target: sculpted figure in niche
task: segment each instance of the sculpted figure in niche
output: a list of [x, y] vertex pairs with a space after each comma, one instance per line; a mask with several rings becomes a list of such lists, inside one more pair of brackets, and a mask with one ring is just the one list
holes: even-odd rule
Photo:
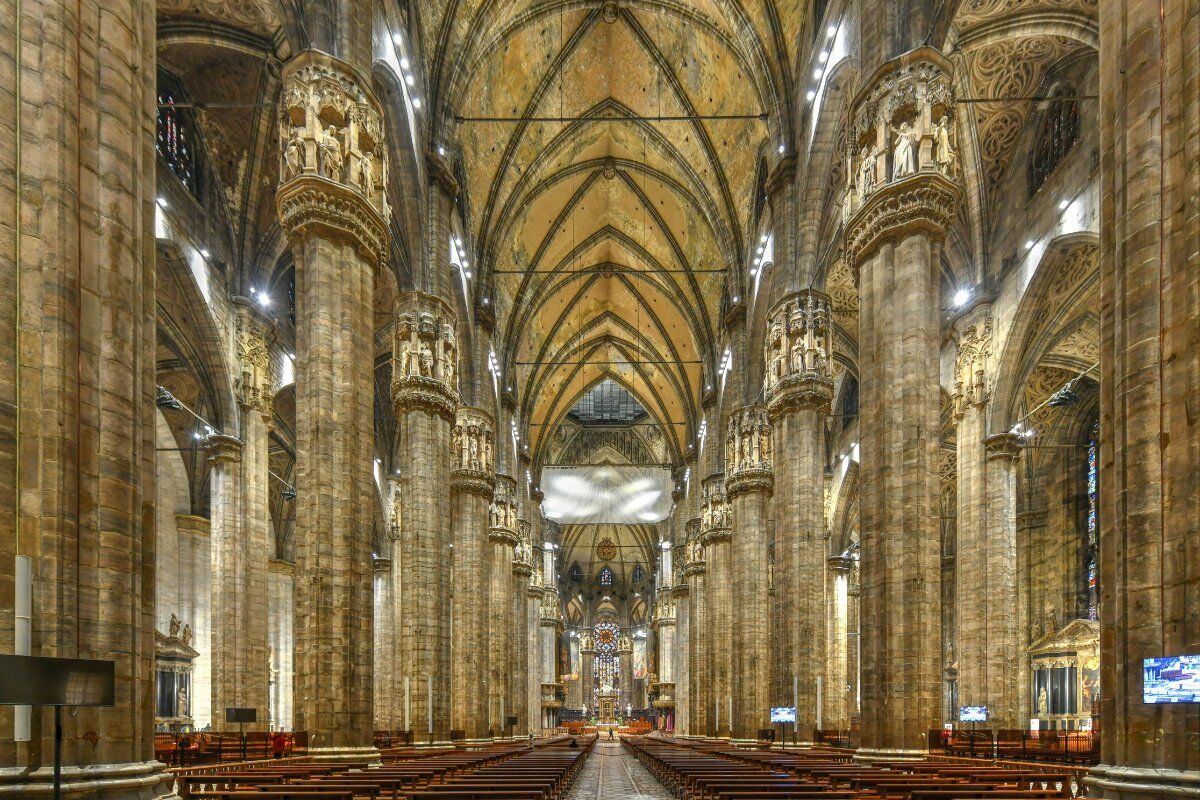
[[916, 172], [916, 147], [919, 140], [919, 135], [908, 122], [902, 122], [898, 129], [892, 128], [897, 136], [893, 158], [893, 179], [910, 175]]
[[489, 470], [491, 463], [491, 444], [488, 438], [485, 436], [482, 440], [482, 468], [485, 470]]
[[469, 436], [469, 467], [473, 469], [480, 469], [479, 454], [479, 444], [477, 436], [473, 431], [473, 435]]
[[190, 624], [184, 624], [182, 630], [180, 637], [182, 643], [184, 647], [190, 646], [190, 642], [192, 638], [192, 630]]
[[1037, 712], [1039, 717], [1043, 717], [1048, 716], [1049, 712], [1048, 707], [1048, 697], [1046, 688], [1044, 686], [1039, 690], [1037, 702]]
[[445, 353], [442, 370], [444, 381], [453, 389], [455, 385], [456, 364], [455, 363], [455, 352], [453, 346], [447, 345], [445, 349]]
[[402, 340], [399, 344], [400, 352], [399, 356], [400, 368], [400, 373], [405, 376], [413, 374], [412, 351], [410, 342]]
[[792, 371], [796, 373], [803, 373], [805, 370], [805, 361], [803, 347], [801, 342], [797, 341], [792, 347], [791, 351]]
[[375, 191], [375, 183], [372, 156], [368, 151], [362, 154], [360, 162], [360, 185], [364, 193], [370, 194]]
[[877, 158], [876, 152], [863, 145], [860, 152], [861, 163], [858, 174], [858, 193], [860, 200], [864, 198], [873, 190], [875, 181]]
[[344, 162], [342, 148], [334, 126], [329, 125], [322, 136], [319, 147], [322, 174], [326, 177], [338, 181], [342, 180], [343, 166]]
[[180, 717], [184, 717], [188, 716], [188, 697], [186, 688], [184, 686], [180, 686], [177, 692], [177, 704], [176, 715]]
[[463, 432], [461, 426], [455, 426], [452, 432], [452, 448], [454, 455], [460, 466], [464, 466], [463, 439]]
[[432, 377], [433, 355], [431, 349], [427, 343], [422, 343], [419, 355], [419, 368], [421, 376], [428, 377]]
[[938, 167], [945, 175], [953, 175], [956, 154], [950, 143], [950, 128], [948, 116], [943, 114], [935, 126], [934, 136], [935, 154], [935, 160]]
[[305, 156], [303, 146], [297, 128], [291, 127], [289, 132], [284, 155], [284, 170], [285, 180], [298, 176], [304, 168]]

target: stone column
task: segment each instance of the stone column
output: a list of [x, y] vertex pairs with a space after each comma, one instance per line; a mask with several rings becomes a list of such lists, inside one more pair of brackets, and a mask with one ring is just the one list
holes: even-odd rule
[[402, 695], [398, 697], [393, 693], [396, 680], [395, 667], [393, 659], [395, 640], [395, 609], [397, 601], [393, 580], [393, 563], [391, 558], [378, 557], [373, 560], [374, 610], [374, 690], [373, 723], [376, 730], [385, 731], [397, 731], [402, 729]]
[[[731, 688], [734, 701], [732, 738], [742, 740], [756, 739], [759, 728], [769, 727], [770, 684], [772, 671], [769, 623], [768, 566], [769, 506], [774, 485], [771, 429], [766, 408], [758, 404], [735, 409], [729, 420], [725, 451], [726, 459], [725, 488], [736, 528], [733, 562], [732, 621], [733, 665]], [[820, 649], [818, 635], [814, 644]]]
[[[489, 610], [494, 604], [497, 612], [503, 616], [508, 592], [498, 599], [488, 588], [494, 567], [489, 539], [498, 522], [492, 500], [496, 482], [493, 458], [494, 424], [490, 415], [481, 409], [464, 406], [458, 408], [452, 435], [450, 481], [451, 509], [450, 525], [451, 537], [451, 696], [450, 728], [460, 732], [469, 741], [482, 741], [488, 734], [488, 725], [495, 719], [488, 714], [489, 698], [495, 691], [490, 673], [505, 666], [505, 651], [492, 648]], [[511, 557], [503, 561], [503, 578], [508, 580], [511, 568]]]
[[675, 606], [676, 621], [675, 628], [675, 644], [673, 653], [675, 694], [675, 722], [674, 729], [677, 734], [686, 735], [690, 734], [692, 725], [691, 716], [692, 689], [690, 668], [691, 664], [690, 656], [691, 644], [690, 611], [691, 600], [689, 579], [685, 575], [686, 566], [685, 561], [687, 550], [685, 542], [678, 550], [678, 561], [675, 565], [675, 576], [671, 591]]
[[863, 758], [917, 756], [926, 752], [928, 730], [940, 726], [940, 622], [939, 540], [937, 523], [940, 328], [939, 323], [940, 248], [959, 197], [950, 162], [947, 176], [928, 153], [936, 120], [953, 111], [948, 62], [934, 50], [919, 48], [885, 64], [868, 79], [853, 103], [848, 127], [851, 173], [857, 180], [847, 195], [846, 252], [857, 271], [860, 290], [862, 586]]
[[[401, 685], [407, 684], [408, 723], [418, 743], [436, 743], [449, 741], [451, 706], [451, 601], [452, 530], [451, 526], [452, 432], [457, 404], [455, 315], [443, 300], [423, 292], [413, 291], [402, 294], [397, 301], [393, 358], [392, 392], [401, 449], [398, 463], [406, 466], [400, 478], [400, 543], [396, 581], [400, 587], [401, 605], [396, 609], [400, 651], [396, 655]], [[486, 497], [465, 498], [464, 503], [486, 507]], [[486, 522], [486, 510], [479, 521], [479, 536]], [[471, 589], [482, 591], [482, 582]]]
[[585, 631], [581, 636], [581, 662], [582, 704], [586, 711], [585, 716], [590, 716], [595, 700], [595, 651], [591, 631]]
[[[703, 483], [704, 496], [701, 529], [705, 569], [703, 584], [707, 592], [703, 613], [705, 619], [704, 652], [707, 659], [708, 721], [706, 735], [729, 737], [731, 733], [731, 698], [733, 670], [733, 605], [734, 599], [730, 542], [732, 534], [732, 513], [726, 499], [723, 474], [717, 473], [706, 478]], [[720, 643], [732, 643], [732, 647]]]
[[1200, 653], [1200, 515], [1200, 428], [1196, 417], [1200, 385], [1200, 263], [1196, 258], [1200, 231], [1196, 160], [1200, 145], [1196, 100], [1200, 89], [1196, 3], [1126, 0], [1105, 5], [1100, 19], [1101, 185], [1101, 354], [1100, 481], [1101, 765], [1091, 771], [1089, 795], [1107, 797], [1179, 797], [1200, 795], [1200, 754], [1196, 706], [1142, 704], [1143, 658]]
[[688, 660], [689, 664], [689, 736], [707, 736], [712, 706], [711, 671], [708, 649], [710, 635], [706, 588], [707, 566], [703, 539], [701, 518], [692, 518], [687, 521], [687, 551], [684, 572], [689, 588], [688, 598], [689, 638]]
[[[797, 706], [796, 736], [800, 742], [809, 743], [817, 720], [818, 677], [825, 675], [824, 604], [825, 529], [824, 512], [824, 426], [833, 396], [831, 300], [825, 293], [805, 289], [782, 300], [770, 311], [764, 356], [764, 388], [773, 437], [774, 460], [775, 582], [771, 637], [779, 654], [771, 700], [772, 705]], [[824, 687], [824, 697], [829, 698], [830, 687]]]
[[[957, 659], [957, 680], [959, 705], [987, 705], [991, 721], [999, 728], [1018, 728], [1015, 707], [1016, 661], [1010, 670], [1002, 670], [988, 655], [995, 645], [990, 639], [1000, 620], [1016, 617], [1015, 527], [1008, 541], [994, 542], [990, 529], [989, 476], [984, 442], [989, 395], [986, 380], [991, 350], [992, 324], [990, 304], [977, 305], [957, 320], [954, 333], [957, 346], [953, 398], [956, 426], [957, 501], [954, 597]], [[1015, 638], [1004, 645], [1014, 651], [1019, 645]], [[957, 719], [957, 709], [951, 709], [953, 719]]]
[[[0, 2], [0, 40], [4, 41], [3, 126], [0, 136], [0, 197], [5, 229], [0, 243], [0, 525], [0, 652], [114, 661], [115, 706], [64, 713], [63, 782], [94, 798], [170, 797], [171, 781], [154, 758], [155, 446], [155, 5], [143, 0], [26, 1], [19, 17], [14, 1]], [[0, 797], [49, 797], [54, 734], [52, 708], [0, 709]], [[14, 718], [29, 720], [20, 742], [14, 734]], [[29, 591], [17, 577], [29, 570]]]
[[528, 712], [528, 696], [527, 677], [529, 673], [527, 637], [528, 633], [527, 604], [532, 572], [532, 544], [531, 525], [527, 520], [517, 519], [518, 541], [511, 565], [512, 576], [508, 606], [512, 618], [504, 621], [512, 627], [509, 637], [509, 656], [510, 672], [507, 714], [517, 717], [517, 723], [511, 732], [515, 736], [523, 736], [531, 730]]
[[559, 626], [559, 602], [557, 590], [550, 586], [543, 586], [539, 616], [539, 643], [541, 687], [540, 701], [543, 725], [550, 726], [561, 704], [558, 698], [557, 642]]
[[618, 699], [618, 716], [623, 716], [627, 705], [636, 705], [632, 673], [632, 629], [626, 629], [627, 632], [622, 632], [618, 646], [618, 656], [620, 689]]
[[211, 502], [213, 523], [211, 545], [212, 625], [211, 653], [212, 665], [212, 723], [214, 730], [237, 730], [239, 726], [225, 724], [226, 707], [256, 708], [258, 722], [247, 727], [251, 732], [268, 730], [269, 645], [268, 640], [268, 562], [273, 549], [268, 497], [269, 479], [269, 424], [272, 416], [271, 401], [273, 395], [269, 350], [274, 335], [272, 322], [257, 304], [245, 298], [235, 298], [236, 321], [235, 338], [236, 377], [235, 390], [241, 415], [242, 441], [221, 435], [210, 435], [206, 440], [212, 472]]
[[369, 91], [370, 82], [349, 64], [317, 51], [304, 51], [285, 66], [281, 134], [282, 182], [275, 197], [282, 227], [288, 234], [296, 264], [297, 389], [296, 638], [296, 726], [309, 732], [310, 752], [319, 757], [360, 759], [373, 753], [372, 600], [372, 508], [378, 501], [372, 473], [373, 439], [373, 274], [387, 251], [387, 210], [381, 175], [384, 155], [382, 109]]
[[829, 729], [848, 730], [850, 726], [849, 711], [852, 687], [848, 688], [850, 671], [849, 666], [849, 617], [848, 593], [852, 559], [838, 556], [827, 559], [825, 574], [825, 597], [826, 643], [823, 727]]
[[517, 526], [516, 483], [512, 478], [502, 475], [498, 477], [490, 513], [489, 532], [490, 554], [489, 595], [489, 630], [490, 664], [488, 672], [489, 706], [488, 720], [494, 736], [502, 736], [505, 732], [505, 717], [511, 713], [509, 682], [515, 678], [507, 666], [513, 623], [506, 611], [512, 607], [513, 564], [518, 541]]
[[675, 659], [676, 647], [676, 607], [671, 586], [667, 586], [660, 591], [656, 603], [656, 611], [653, 623], [657, 673], [656, 678], [657, 699], [656, 714], [661, 715], [674, 714], [678, 706], [677, 697], [677, 680]]
[[862, 651], [861, 594], [861, 584], [859, 562], [855, 561], [851, 568], [848, 580], [847, 599], [847, 632], [848, 650], [847, 654], [848, 712], [852, 723], [856, 717], [861, 719], [861, 655]]

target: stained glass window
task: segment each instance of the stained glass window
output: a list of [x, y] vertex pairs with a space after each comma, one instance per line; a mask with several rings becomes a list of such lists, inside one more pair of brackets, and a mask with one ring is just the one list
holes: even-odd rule
[[583, 572], [578, 562], [573, 562], [570, 568], [569, 573], [570, 580], [577, 583], [583, 581]]
[[643, 580], [645, 576], [644, 571], [641, 565], [637, 564], [634, 568], [632, 575], [632, 579], [635, 583]]
[[1068, 86], [1061, 86], [1054, 91], [1042, 117], [1034, 143], [1034, 148], [1029, 165], [1029, 194], [1033, 196], [1073, 146], [1077, 138], [1079, 124], [1077, 102], [1074, 98], [1075, 90]]
[[602, 690], [607, 689], [611, 691], [618, 687], [619, 663], [617, 653], [619, 634], [619, 628], [614, 622], [606, 620], [599, 623], [594, 627], [595, 659], [595, 675], [596, 687]]
[[159, 75], [156, 148], [171, 170], [194, 196], [199, 196], [199, 178], [196, 157], [196, 138], [190, 109], [175, 107], [186, 102], [174, 81], [167, 76]]
[[599, 574], [599, 582], [600, 586], [609, 587], [613, 585], [614, 579], [614, 572], [608, 567], [604, 567]]
[[1088, 445], [1087, 456], [1087, 519], [1085, 556], [1087, 587], [1087, 607], [1088, 619], [1098, 620], [1098, 555], [1099, 551], [1098, 534], [1098, 449], [1099, 427], [1098, 423], [1093, 429]]

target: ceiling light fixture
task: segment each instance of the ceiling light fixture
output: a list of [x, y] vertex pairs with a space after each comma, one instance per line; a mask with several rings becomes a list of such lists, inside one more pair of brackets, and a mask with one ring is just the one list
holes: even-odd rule
[[806, 94], [806, 99], [809, 103], [815, 100], [816, 92], [813, 90], [808, 90]]
[[836, 35], [837, 31], [837, 26], [832, 24], [827, 27], [827, 37], [831, 38]]
[[970, 298], [970, 291], [964, 288], [957, 291], [954, 296], [953, 301], [955, 307], [962, 307]]

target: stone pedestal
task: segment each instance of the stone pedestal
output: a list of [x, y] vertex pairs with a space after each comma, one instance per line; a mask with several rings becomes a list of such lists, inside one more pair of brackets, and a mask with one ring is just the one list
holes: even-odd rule
[[915, 757], [927, 751], [927, 731], [940, 725], [940, 560], [937, 523], [940, 334], [939, 323], [940, 246], [958, 201], [959, 189], [946, 173], [954, 167], [923, 158], [936, 121], [952, 111], [948, 61], [930, 49], [918, 49], [884, 65], [867, 80], [853, 103], [848, 135], [852, 174], [859, 178], [848, 194], [846, 253], [857, 270], [861, 302], [860, 318], [862, 581], [862, 661], [863, 687], [862, 756]]
[[382, 110], [369, 90], [369, 81], [350, 65], [311, 49], [292, 58], [284, 69], [281, 136], [282, 182], [275, 197], [281, 224], [288, 235], [296, 266], [296, 452], [296, 727], [309, 732], [310, 750], [322, 759], [360, 758], [373, 752], [372, 597], [371, 531], [377, 494], [371, 469], [374, 437], [372, 301], [375, 271], [387, 251], [386, 205], [380, 183], [384, 152]]

